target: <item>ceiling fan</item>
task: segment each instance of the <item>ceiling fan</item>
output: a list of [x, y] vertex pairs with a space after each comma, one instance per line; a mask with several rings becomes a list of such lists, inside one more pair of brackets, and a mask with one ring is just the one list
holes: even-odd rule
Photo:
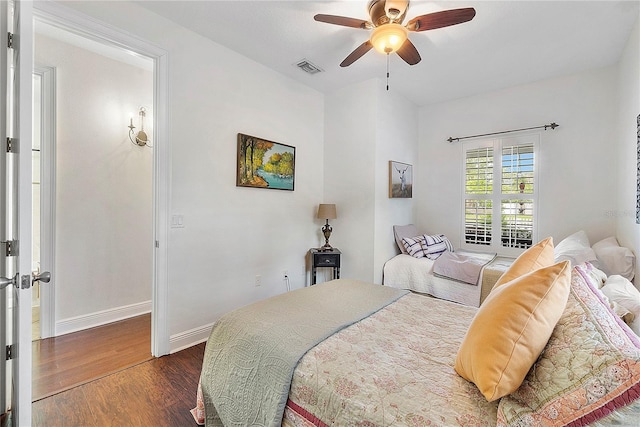
[[370, 39], [361, 44], [340, 63], [340, 67], [347, 67], [357, 60], [374, 47], [379, 52], [389, 54], [395, 52], [409, 65], [414, 65], [420, 62], [421, 58], [416, 48], [408, 38], [408, 33], [435, 29], [467, 22], [474, 18], [476, 13], [474, 8], [467, 8], [455, 9], [431, 13], [415, 17], [405, 25], [402, 24], [409, 6], [409, 0], [372, 0], [367, 4], [371, 21], [367, 21], [355, 18], [322, 14], [318, 14], [314, 16], [315, 21], [361, 29], [372, 30]]

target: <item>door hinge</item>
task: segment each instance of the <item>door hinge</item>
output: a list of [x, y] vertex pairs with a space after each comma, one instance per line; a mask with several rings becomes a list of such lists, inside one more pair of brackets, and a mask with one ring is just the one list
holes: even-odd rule
[[13, 345], [6, 345], [5, 360], [12, 360], [13, 356]]
[[9, 153], [14, 153], [15, 144], [13, 143], [15, 142], [13, 138], [7, 137], [6, 140], [6, 152]]
[[159, 248], [159, 242], [157, 239], [155, 242], [155, 247], [158, 248]]
[[5, 255], [6, 257], [15, 256], [19, 255], [18, 254], [18, 241], [16, 240], [8, 240], [10, 241], [6, 241], [0, 242], [4, 245]]
[[7, 47], [10, 48], [14, 48], [14, 37], [13, 33], [9, 32], [7, 34]]

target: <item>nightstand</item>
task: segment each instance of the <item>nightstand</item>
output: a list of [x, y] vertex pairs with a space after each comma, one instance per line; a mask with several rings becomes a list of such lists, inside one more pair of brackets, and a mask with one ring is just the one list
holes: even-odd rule
[[338, 249], [334, 248], [330, 251], [321, 251], [313, 247], [310, 251], [312, 277], [311, 280], [311, 285], [316, 284], [316, 269], [320, 267], [328, 267], [333, 268], [333, 279], [339, 279], [340, 275], [340, 269], [341, 253]]

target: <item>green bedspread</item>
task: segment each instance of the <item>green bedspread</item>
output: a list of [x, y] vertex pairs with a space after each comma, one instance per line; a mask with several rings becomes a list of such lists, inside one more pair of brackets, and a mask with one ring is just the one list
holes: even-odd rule
[[293, 372], [300, 358], [310, 349], [334, 333], [370, 315], [403, 296], [408, 291], [346, 279], [341, 279], [293, 291], [246, 306], [225, 315], [214, 325], [206, 346], [201, 377], [207, 426], [279, 426], [287, 400]]

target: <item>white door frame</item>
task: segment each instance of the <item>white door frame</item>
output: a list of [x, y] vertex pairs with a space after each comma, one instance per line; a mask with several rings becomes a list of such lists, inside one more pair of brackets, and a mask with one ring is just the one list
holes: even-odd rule
[[52, 275], [51, 281], [40, 288], [40, 337], [44, 339], [55, 336], [55, 228], [56, 146], [56, 71], [54, 67], [44, 66], [36, 64], [32, 73], [40, 76], [42, 84], [41, 93], [41, 163], [40, 170], [41, 182], [40, 189], [41, 193], [40, 238], [41, 250], [40, 271], [49, 271]]
[[93, 18], [53, 2], [34, 2], [34, 18], [92, 40], [118, 47], [150, 59], [154, 60], [154, 118], [153, 181], [153, 241], [148, 243], [153, 247], [152, 303], [151, 352], [155, 357], [170, 354], [168, 320], [168, 245], [170, 186], [170, 146], [168, 120], [168, 53], [163, 49], [108, 24], [100, 22]]

